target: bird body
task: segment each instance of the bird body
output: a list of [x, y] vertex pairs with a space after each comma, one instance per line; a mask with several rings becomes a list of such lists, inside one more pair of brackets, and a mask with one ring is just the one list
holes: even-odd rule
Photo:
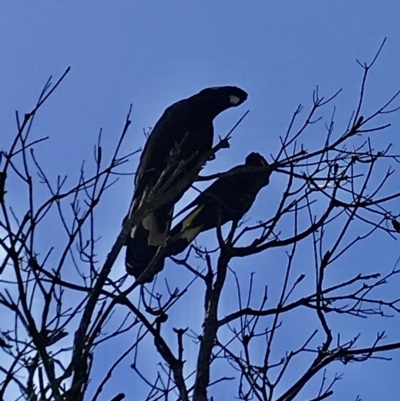
[[[212, 148], [213, 142], [213, 119], [223, 111], [231, 107], [238, 106], [246, 100], [248, 94], [240, 88], [230, 86], [207, 88], [195, 95], [177, 102], [167, 108], [152, 130], [143, 150], [135, 179], [135, 191], [133, 199], [128, 215], [129, 218], [148, 198], [155, 186], [159, 187], [171, 179], [172, 175], [177, 174], [167, 185], [172, 188], [185, 174], [196, 166], [199, 157]], [[143, 272], [153, 258], [160, 246], [164, 246], [170, 227], [175, 203], [181, 198], [193, 182], [189, 182], [184, 189], [175, 192], [173, 199], [148, 215], [132, 229], [131, 234], [127, 239], [126, 264], [127, 272], [138, 278]], [[154, 269], [156, 273], [162, 270], [164, 263], [162, 259]]]
[[206, 189], [190, 204], [184, 209], [195, 208], [186, 217], [171, 230], [166, 253], [167, 255], [175, 255], [182, 252], [196, 237], [200, 233], [221, 226], [230, 221], [237, 222], [248, 212], [254, 202], [259, 191], [268, 184], [271, 171], [265, 159], [259, 153], [251, 153], [246, 158], [245, 164], [234, 167], [226, 173], [221, 176], [210, 186]]

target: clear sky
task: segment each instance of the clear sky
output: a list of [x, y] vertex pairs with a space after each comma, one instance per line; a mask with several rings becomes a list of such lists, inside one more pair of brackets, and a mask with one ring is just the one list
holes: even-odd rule
[[[386, 36], [387, 42], [371, 75], [364, 111], [368, 113], [377, 108], [400, 88], [400, 3], [394, 0], [381, 2], [371, 0], [325, 1], [192, 1], [188, 0], [95, 2], [47, 1], [25, 2], [17, 0], [0, 3], [0, 149], [7, 148], [16, 130], [14, 111], [24, 113], [32, 109], [39, 93], [49, 76], [59, 77], [69, 65], [71, 73], [42, 110], [35, 124], [34, 137], [50, 136], [49, 141], [37, 150], [44, 169], [54, 178], [58, 174], [76, 177], [83, 159], [90, 165], [99, 129], [103, 128], [103, 147], [113, 147], [122, 128], [127, 111], [132, 103], [132, 125], [125, 145], [127, 154], [144, 145], [143, 129], [153, 125], [167, 106], [208, 86], [237, 85], [249, 93], [248, 101], [241, 108], [227, 111], [216, 122], [216, 134], [225, 134], [246, 109], [251, 111], [233, 137], [230, 149], [221, 151], [216, 160], [205, 169], [209, 173], [223, 170], [242, 162], [249, 151], [257, 151], [268, 157], [279, 148], [279, 136], [284, 134], [295, 109], [299, 103], [310, 109], [313, 89], [318, 85], [320, 93], [329, 96], [342, 87], [344, 92], [334, 101], [338, 125], [345, 126], [356, 104], [362, 71], [355, 60], [370, 61]], [[344, 373], [344, 378], [336, 384], [333, 400], [354, 400], [358, 393], [364, 401], [399, 399], [398, 373], [400, 369], [400, 358], [398, 350], [390, 363], [377, 360], [363, 364], [335, 365], [329, 372]], [[118, 232], [132, 195], [132, 176], [123, 176], [104, 198], [104, 213], [99, 217], [98, 230], [102, 239], [99, 255], [106, 255]], [[400, 254], [399, 243], [379, 235], [368, 247], [366, 270], [389, 272]], [[361, 327], [366, 330], [365, 344], [370, 343], [378, 330], [387, 329], [389, 340], [400, 339], [400, 321], [398, 317], [389, 321], [374, 317], [369, 324], [356, 320], [342, 327], [344, 332], [357, 333]], [[395, 153], [400, 154], [400, 114], [388, 116], [393, 127], [377, 136], [375, 144], [384, 148], [391, 141]], [[255, 222], [278, 186], [279, 178], [272, 177], [271, 187], [263, 191], [250, 215]], [[135, 385], [138, 379], [125, 365], [124, 386]], [[133, 156], [124, 171], [135, 172], [138, 158]], [[260, 272], [261, 258], [251, 259], [251, 270]], [[304, 325], [293, 317], [296, 333], [303, 333]], [[346, 262], [362, 272], [364, 266], [357, 266], [358, 256]], [[216, 401], [225, 400], [216, 387], [212, 393]], [[269, 278], [273, 273], [271, 257], [267, 256]], [[327, 121], [333, 110], [333, 104], [324, 111]], [[184, 327], [186, 313], [176, 319]], [[107, 389], [106, 395], [115, 395], [115, 389]], [[125, 271], [121, 260], [118, 269]], [[400, 204], [395, 212], [400, 213]]]

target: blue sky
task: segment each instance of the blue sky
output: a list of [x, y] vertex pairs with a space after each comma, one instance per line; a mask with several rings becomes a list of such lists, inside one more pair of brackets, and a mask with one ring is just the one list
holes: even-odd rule
[[[16, 132], [14, 110], [24, 113], [32, 108], [43, 85], [50, 75], [58, 78], [69, 65], [72, 71], [36, 119], [33, 133], [34, 137], [49, 136], [49, 141], [37, 148], [37, 155], [50, 177], [66, 174], [76, 178], [83, 158], [90, 165], [99, 129], [103, 128], [103, 148], [111, 148], [115, 145], [130, 104], [132, 104], [132, 123], [125, 145], [127, 154], [144, 145], [143, 129], [153, 125], [167, 106], [208, 86], [237, 84], [249, 93], [248, 101], [239, 109], [229, 110], [218, 118], [215, 125], [217, 135], [226, 133], [246, 109], [251, 111], [232, 138], [231, 149], [221, 151], [215, 161], [205, 168], [208, 173], [224, 170], [242, 162], [249, 151], [258, 151], [268, 157], [279, 149], [279, 136], [284, 134], [295, 109], [301, 102], [307, 111], [311, 106], [312, 91], [318, 85], [319, 91], [328, 97], [342, 87], [344, 92], [323, 111], [327, 121], [336, 105], [337, 126], [345, 126], [357, 102], [362, 71], [355, 60], [370, 61], [386, 36], [387, 42], [370, 76], [364, 109], [365, 115], [377, 108], [400, 88], [400, 31], [398, 27], [400, 3], [392, 0], [382, 4], [375, 1], [302, 1], [267, 2], [263, 1], [199, 2], [179, 0], [173, 2], [99, 1], [75, 2], [1, 2], [0, 10], [0, 148], [6, 149]], [[344, 378], [336, 385], [333, 400], [354, 400], [358, 393], [363, 400], [392, 400], [400, 397], [397, 379], [400, 359], [398, 350], [392, 362], [370, 361], [364, 364], [335, 365], [331, 372], [344, 373]], [[116, 185], [106, 194], [98, 221], [99, 234], [102, 238], [98, 254], [105, 256], [118, 233], [132, 195], [132, 176], [122, 176]], [[400, 253], [399, 243], [379, 234], [375, 239], [356, 250], [367, 256], [362, 266], [357, 266], [358, 255], [346, 258], [331, 279], [341, 277], [341, 270], [350, 265], [351, 270], [388, 271], [393, 267]], [[346, 319], [339, 326], [343, 332], [354, 333], [364, 329], [366, 345], [378, 330], [387, 329], [388, 339], [394, 341], [399, 331], [399, 317], [390, 321], [371, 317], [369, 322]], [[274, 271], [270, 266], [284, 260], [284, 255], [263, 254], [233, 266], [244, 276], [249, 268], [267, 281]], [[400, 113], [387, 117], [393, 127], [373, 138], [377, 148], [393, 142], [393, 153], [400, 153]], [[250, 215], [253, 222], [269, 207], [275, 191], [280, 191], [280, 177], [272, 177], [271, 186], [262, 191]], [[120, 373], [124, 378], [124, 391], [129, 392], [129, 386], [138, 382], [137, 377], [125, 367]], [[170, 325], [187, 326], [188, 312], [179, 308]], [[293, 315], [287, 322], [296, 326], [296, 333], [306, 334], [308, 329]], [[134, 172], [139, 158], [133, 155], [123, 172]], [[309, 262], [306, 249], [296, 269], [301, 273]], [[19, 195], [11, 192], [17, 209], [25, 210]], [[293, 340], [289, 329], [282, 337], [280, 347]], [[232, 310], [234, 297], [226, 294], [225, 309]], [[322, 137], [310, 135], [308, 145], [311, 149]], [[187, 344], [189, 355], [195, 352], [197, 346]], [[268, 276], [262, 276], [261, 264], [266, 264]], [[213, 233], [202, 237], [204, 241], [213, 241]], [[122, 274], [124, 270], [121, 259], [116, 271]], [[398, 283], [387, 286], [396, 294]], [[279, 283], [282, 277], [273, 275], [273, 283]], [[112, 387], [105, 392], [111, 396], [117, 391]], [[211, 393], [220, 400], [217, 386]], [[393, 204], [394, 211], [400, 213], [400, 204]], [[201, 287], [192, 290], [201, 297]], [[197, 316], [189, 316], [195, 326]], [[43, 234], [42, 241], [48, 240], [48, 234]]]

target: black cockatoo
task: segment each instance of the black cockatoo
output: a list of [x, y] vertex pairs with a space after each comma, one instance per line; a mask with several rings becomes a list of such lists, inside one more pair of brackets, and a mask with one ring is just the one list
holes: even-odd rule
[[253, 152], [246, 157], [245, 164], [237, 166], [233, 168], [221, 176], [210, 186], [206, 189], [191, 203], [183, 209], [186, 210], [195, 207], [187, 216], [172, 229], [170, 233], [167, 247], [165, 252], [166, 256], [175, 255], [182, 252], [196, 237], [200, 233], [221, 226], [230, 221], [238, 222], [251, 207], [254, 202], [259, 191], [268, 184], [271, 170], [266, 160], [258, 153]]
[[[207, 88], [188, 98], [177, 102], [167, 108], [152, 130], [143, 150], [135, 179], [135, 192], [128, 216], [129, 218], [135, 210], [142, 205], [160, 178], [165, 182], [176, 169], [167, 166], [172, 157], [177, 168], [180, 163], [191, 162], [185, 164], [181, 174], [173, 179], [176, 183], [186, 171], [190, 171], [197, 162], [196, 156], [200, 156], [212, 148], [213, 140], [213, 119], [223, 111], [229, 108], [238, 106], [246, 100], [247, 94], [244, 90], [233, 86]], [[126, 260], [125, 260], [127, 272], [137, 278], [141, 275], [153, 258], [160, 246], [164, 246], [167, 235], [170, 229], [174, 205], [182, 196], [192, 183], [191, 181], [182, 191], [176, 193], [174, 199], [148, 215], [132, 229], [131, 233], [127, 240]], [[155, 273], [162, 270], [165, 261], [160, 260], [154, 268]], [[166, 174], [166, 169], [171, 172]]]

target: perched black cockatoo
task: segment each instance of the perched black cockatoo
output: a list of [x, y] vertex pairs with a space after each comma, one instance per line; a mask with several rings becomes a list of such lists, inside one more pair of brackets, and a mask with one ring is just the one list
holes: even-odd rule
[[[200, 156], [212, 148], [213, 140], [213, 119], [223, 111], [229, 108], [238, 106], [246, 100], [247, 94], [244, 90], [233, 86], [207, 88], [188, 98], [181, 100], [167, 108], [152, 130], [143, 150], [135, 179], [135, 191], [128, 217], [148, 198], [149, 194], [161, 177], [162, 182], [166, 182], [176, 169], [167, 165], [172, 158], [175, 167], [183, 163], [184, 167], [181, 174], [174, 178], [175, 183], [187, 172], [193, 169], [197, 161], [196, 156]], [[153, 258], [160, 246], [164, 246], [167, 235], [170, 229], [174, 205], [193, 182], [189, 182], [186, 188], [179, 192], [177, 191], [172, 201], [164, 205], [145, 217], [141, 222], [134, 226], [127, 240], [126, 261], [125, 260], [127, 272], [138, 278], [143, 272]], [[161, 260], [154, 268], [155, 273], [162, 270], [165, 261]]]
[[246, 157], [245, 164], [237, 166], [233, 168], [221, 176], [210, 186], [206, 189], [191, 203], [183, 209], [186, 210], [195, 207], [186, 217], [171, 230], [165, 252], [166, 256], [175, 255], [182, 252], [196, 237], [200, 233], [221, 226], [230, 221], [238, 222], [251, 207], [254, 202], [259, 191], [268, 184], [271, 170], [263, 156], [258, 153], [253, 152]]

